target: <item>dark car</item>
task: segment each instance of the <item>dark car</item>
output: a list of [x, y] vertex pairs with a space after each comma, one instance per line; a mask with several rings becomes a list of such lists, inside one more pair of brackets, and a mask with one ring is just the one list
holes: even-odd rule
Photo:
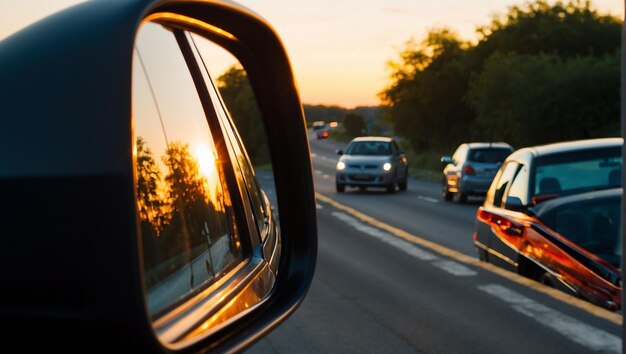
[[514, 149], [508, 144], [500, 142], [498, 143], [483, 143], [476, 142], [461, 144], [452, 156], [442, 156], [441, 161], [444, 166], [442, 193], [444, 200], [451, 201], [456, 194], [460, 203], [465, 203], [469, 195], [485, 195], [496, 173], [504, 159], [512, 153]]
[[389, 193], [395, 192], [397, 188], [401, 190], [406, 190], [408, 181], [408, 162], [405, 154], [399, 148], [394, 139], [387, 137], [358, 137], [351, 141], [345, 151], [341, 150], [336, 151], [341, 156], [336, 166], [336, 192], [344, 192], [346, 187], [357, 187], [364, 191], [367, 187], [385, 187]]
[[621, 202], [622, 198], [621, 179], [623, 138], [608, 138], [561, 143], [522, 149], [517, 151], [507, 158], [492, 183], [483, 206], [478, 210], [474, 236], [474, 243], [480, 259], [497, 265], [569, 292], [612, 310], [621, 309]]
[[329, 137], [329, 131], [325, 129], [323, 130], [317, 130], [316, 133], [316, 138], [319, 139], [325, 139]]
[[[105, 348], [139, 353], [241, 351], [282, 322], [297, 308], [307, 291], [314, 272], [317, 244], [314, 190], [304, 116], [287, 55], [276, 33], [264, 19], [229, 1], [128, 1], [87, 1], [42, 20], [0, 42], [0, 104], [3, 113], [0, 119], [0, 195], [5, 206], [0, 214], [0, 243], [2, 348], [7, 352], [21, 352], [33, 347], [73, 352]], [[215, 48], [232, 54], [244, 67], [259, 105], [260, 123], [267, 137], [277, 199], [273, 207], [255, 176], [254, 168], [246, 151], [260, 148], [241, 137], [209, 70], [213, 63], [205, 48]]]

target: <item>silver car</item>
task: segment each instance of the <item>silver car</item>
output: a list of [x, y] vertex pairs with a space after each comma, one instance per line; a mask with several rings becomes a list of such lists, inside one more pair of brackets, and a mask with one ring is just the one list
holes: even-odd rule
[[387, 137], [359, 137], [352, 140], [345, 151], [340, 150], [336, 151], [341, 156], [336, 167], [336, 191], [340, 193], [345, 191], [345, 186], [357, 187], [363, 191], [368, 187], [385, 187], [390, 194], [398, 189], [402, 191], [407, 189], [408, 171], [408, 162], [405, 154], [399, 148], [394, 139]]
[[441, 161], [444, 166], [443, 175], [443, 184], [442, 193], [444, 200], [451, 201], [456, 193], [460, 203], [466, 202], [468, 195], [485, 195], [491, 184], [495, 175], [503, 161], [514, 151], [513, 147], [506, 143], [462, 143], [452, 156], [442, 156]]

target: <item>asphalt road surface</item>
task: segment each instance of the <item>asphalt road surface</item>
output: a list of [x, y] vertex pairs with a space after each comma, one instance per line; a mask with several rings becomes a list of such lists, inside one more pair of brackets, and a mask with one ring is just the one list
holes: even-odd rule
[[248, 353], [584, 353], [620, 353], [622, 349], [622, 316], [602, 309], [511, 273], [477, 262], [471, 240], [476, 210], [481, 203], [480, 199], [472, 200], [466, 206], [441, 200], [439, 184], [410, 179], [408, 191], [388, 194], [381, 189], [362, 192], [349, 188], [342, 194], [335, 193], [334, 172], [337, 157], [335, 150], [345, 146], [329, 140], [317, 140], [310, 135], [318, 205], [319, 252], [316, 273], [308, 295], [297, 312], [270, 334], [249, 349]]

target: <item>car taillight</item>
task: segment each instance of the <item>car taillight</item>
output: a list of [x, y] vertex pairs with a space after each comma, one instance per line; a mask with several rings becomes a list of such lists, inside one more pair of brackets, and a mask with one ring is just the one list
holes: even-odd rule
[[509, 235], [514, 236], [520, 236], [523, 234], [524, 226], [520, 223], [509, 217], [493, 213], [486, 210], [481, 207], [477, 212], [476, 216], [478, 220], [491, 226], [492, 228], [497, 229]]
[[473, 176], [476, 174], [475, 171], [471, 165], [465, 165], [464, 169], [463, 167], [463, 172], [468, 175]]

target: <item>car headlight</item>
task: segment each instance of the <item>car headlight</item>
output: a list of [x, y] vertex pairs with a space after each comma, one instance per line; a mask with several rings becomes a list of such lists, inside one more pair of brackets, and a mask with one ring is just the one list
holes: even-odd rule
[[391, 163], [388, 162], [383, 165], [383, 170], [388, 171], [390, 170], [392, 166]]
[[340, 161], [339, 161], [336, 166], [337, 170], [344, 170], [346, 166], [344, 162]]

